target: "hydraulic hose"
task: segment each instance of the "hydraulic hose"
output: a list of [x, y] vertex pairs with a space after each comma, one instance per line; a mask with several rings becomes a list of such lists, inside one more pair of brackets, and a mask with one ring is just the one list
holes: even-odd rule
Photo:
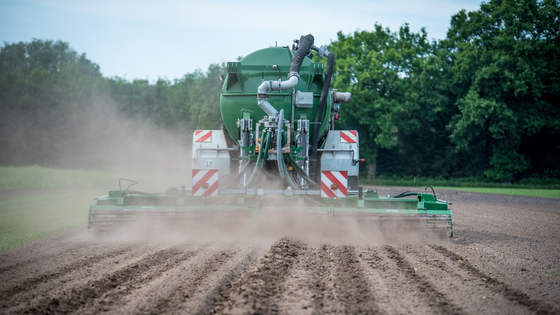
[[302, 168], [301, 167], [293, 157], [290, 153], [288, 156], [291, 162], [294, 166], [297, 173], [310, 184], [314, 185], [319, 186], [319, 185], [308, 177], [304, 169]]
[[285, 174], [286, 179], [284, 183], [288, 185], [286, 186], [290, 186], [295, 189], [299, 187], [298, 185], [293, 179], [289, 173], [287, 169], [283, 157], [281, 160], [281, 165], [282, 163]]
[[259, 167], [259, 170], [256, 176], [255, 180], [258, 180], [259, 177], [265, 164], [268, 159], [268, 156], [269, 146], [271, 142], [271, 137], [272, 133], [270, 132], [269, 132], [266, 139], [265, 144], [265, 146], [263, 156], [263, 160]]
[[296, 75], [299, 77], [300, 68], [305, 57], [308, 53], [314, 43], [314, 37], [310, 34], [300, 37], [300, 41], [298, 49], [294, 56], [290, 67], [290, 71], [288, 77], [289, 78], [294, 75]]
[[317, 153], [319, 137], [319, 133], [324, 112], [329, 92], [332, 77], [334, 62], [334, 53], [330, 52], [329, 51], [327, 59], [327, 67], [325, 77], [325, 81], [323, 86], [322, 93], [320, 97], [319, 106], [316, 114], [311, 148], [310, 153], [310, 177], [316, 178], [316, 165]]
[[277, 141], [277, 161], [279, 173], [282, 179], [285, 177], [284, 166], [282, 150], [282, 145], [283, 127], [284, 113], [284, 109], [279, 110], [278, 120]]
[[262, 150], [264, 142], [265, 142], [265, 138], [267, 138], [267, 132], [266, 130], [262, 137], [260, 142], [260, 146], [261, 150], [259, 152], [255, 166], [250, 178], [249, 179], [243, 189], [245, 189], [251, 184], [254, 179], [256, 175], [260, 170], [260, 164], [264, 164], [262, 158], [264, 154], [263, 153], [264, 151]]
[[278, 170], [281, 177], [285, 184], [294, 188], [297, 188], [298, 186], [292, 178], [288, 172], [285, 163], [282, 151], [283, 126], [284, 114], [284, 108], [279, 111], [278, 119], [277, 140], [277, 160]]
[[417, 196], [418, 194], [418, 192], [406, 191], [397, 195], [392, 195], [388, 197], [395, 198], [401, 198], [409, 196]]

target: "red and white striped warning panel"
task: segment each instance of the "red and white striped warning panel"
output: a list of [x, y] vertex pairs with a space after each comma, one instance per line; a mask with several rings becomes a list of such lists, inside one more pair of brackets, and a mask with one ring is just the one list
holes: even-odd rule
[[197, 142], [211, 142], [212, 140], [212, 131], [210, 130], [196, 130], [194, 134], [194, 141]]
[[340, 134], [341, 143], [356, 143], [357, 141], [357, 131], [353, 130], [355, 131], [341, 131]]
[[219, 185], [218, 176], [218, 170], [202, 170], [192, 169], [192, 196], [217, 196], [219, 191], [218, 189]]
[[336, 197], [340, 198], [344, 198], [348, 196], [347, 190], [348, 184], [347, 176], [348, 172], [346, 171], [322, 171], [321, 176], [321, 197], [329, 197], [333, 198]]

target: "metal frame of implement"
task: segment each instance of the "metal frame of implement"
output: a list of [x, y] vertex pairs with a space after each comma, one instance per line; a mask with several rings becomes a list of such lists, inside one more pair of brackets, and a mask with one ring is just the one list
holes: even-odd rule
[[318, 198], [320, 190], [295, 190], [291, 189], [277, 190], [251, 189], [227, 190], [222, 188], [218, 197], [197, 197], [191, 195], [191, 190], [183, 188], [169, 190], [166, 194], [155, 194], [137, 195], [126, 190], [109, 191], [109, 195], [98, 198], [96, 205], [90, 206], [88, 218], [88, 230], [92, 231], [109, 229], [115, 224], [137, 220], [173, 220], [195, 218], [203, 218], [211, 222], [215, 215], [229, 214], [250, 216], [253, 223], [257, 223], [261, 214], [268, 211], [292, 212], [297, 211], [314, 214], [323, 215], [331, 221], [346, 215], [360, 214], [377, 215], [379, 219], [425, 219], [427, 225], [448, 228], [451, 237], [453, 232], [452, 214], [446, 201], [438, 200], [436, 194], [422, 193], [409, 193], [402, 198], [386, 197], [378, 197], [376, 190], [364, 191], [360, 188], [356, 191], [349, 191], [349, 198]]

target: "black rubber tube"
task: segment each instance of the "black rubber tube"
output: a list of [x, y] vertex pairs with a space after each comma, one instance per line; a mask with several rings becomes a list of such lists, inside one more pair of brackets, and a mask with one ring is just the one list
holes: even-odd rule
[[310, 150], [310, 178], [317, 180], [316, 171], [316, 165], [317, 153], [319, 137], [319, 133], [324, 112], [325, 109], [331, 82], [334, 63], [334, 53], [329, 52], [327, 59], [327, 67], [325, 76], [325, 80], [320, 98], [318, 110], [317, 110], [313, 132], [312, 143]]
[[295, 74], [299, 75], [300, 68], [304, 59], [310, 50], [314, 42], [314, 37], [310, 34], [300, 37], [300, 41], [298, 49], [293, 57], [292, 62], [290, 68], [289, 77]]
[[417, 196], [418, 194], [418, 192], [406, 191], [397, 195], [392, 195], [388, 197], [392, 198], [401, 198], [409, 196]]
[[256, 176], [255, 181], [258, 181], [258, 179], [262, 172], [263, 168], [265, 164], [268, 159], [268, 156], [269, 146], [271, 142], [271, 139], [272, 131], [269, 131], [265, 143], [265, 147], [264, 151], [263, 160], [259, 167], [259, 170]]
[[281, 163], [283, 164], [283, 169], [285, 173], [285, 184], [292, 187], [292, 189], [298, 189], [299, 187], [298, 185], [293, 179], [289, 173], [285, 164], [284, 159], [281, 159], [280, 162]]
[[[255, 166], [255, 167], [249, 179], [243, 188], [244, 189], [245, 189], [250, 186], [255, 177], [260, 171], [260, 165], [264, 163], [264, 160], [262, 160], [264, 154], [262, 153], [266, 150], [263, 150], [263, 145], [265, 142], [265, 137], [267, 136], [266, 131], [264, 132], [260, 142], [260, 149]], [[267, 140], [270, 138], [266, 138]]]
[[288, 154], [288, 156], [297, 173], [305, 179], [308, 183], [313, 185], [320, 186], [308, 177], [303, 168], [301, 168], [301, 167], [293, 157], [291, 154]]
[[283, 160], [282, 145], [283, 125], [284, 115], [284, 111], [282, 108], [279, 112], [278, 116], [278, 120], [277, 141], [277, 161], [279, 173], [282, 178], [283, 179], [285, 175], [284, 169], [284, 165]]

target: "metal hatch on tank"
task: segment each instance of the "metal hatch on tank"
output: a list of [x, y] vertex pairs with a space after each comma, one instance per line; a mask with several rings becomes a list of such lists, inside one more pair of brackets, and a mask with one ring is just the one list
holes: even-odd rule
[[[170, 220], [180, 227], [186, 221], [185, 226], [198, 222], [212, 224], [223, 216], [250, 217], [249, 221], [256, 226], [271, 213], [305, 213], [335, 224], [351, 219], [360, 222], [407, 222], [420, 223], [424, 228], [453, 236], [452, 214], [448, 203], [438, 199], [434, 191], [408, 192], [393, 196], [379, 197], [376, 190], [364, 189], [359, 185], [359, 164], [364, 161], [359, 154], [359, 133], [355, 130], [336, 130], [335, 126], [341, 104], [350, 102], [351, 94], [330, 89], [335, 55], [324, 46], [315, 46], [313, 35], [304, 35], [290, 46], [265, 48], [249, 54], [237, 62], [227, 62], [227, 75], [222, 78], [220, 105], [222, 128], [217, 130], [196, 130], [193, 134], [191, 187], [170, 188], [165, 193], [151, 194], [120, 188], [100, 198], [90, 207], [88, 225], [89, 231], [106, 231], [130, 221], [141, 220], [157, 221]], [[326, 64], [312, 62], [312, 55], [327, 59]]]

